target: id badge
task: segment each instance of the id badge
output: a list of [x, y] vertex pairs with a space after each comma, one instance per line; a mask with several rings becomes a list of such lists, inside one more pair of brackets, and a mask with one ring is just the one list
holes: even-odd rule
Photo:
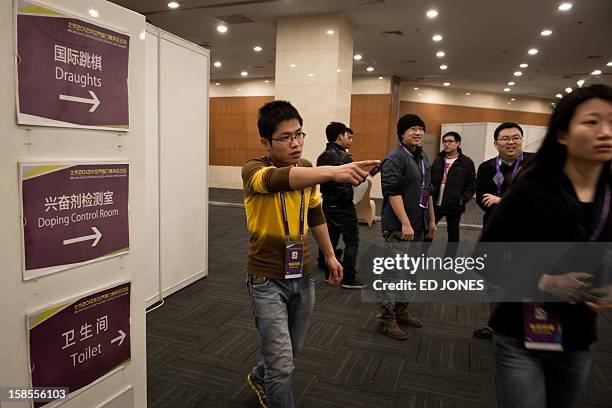
[[424, 186], [422, 186], [420, 191], [419, 206], [424, 209], [428, 209], [429, 199], [430, 193], [428, 188]]
[[542, 303], [523, 303], [524, 327], [524, 343], [526, 348], [533, 350], [556, 351], [563, 351], [562, 340], [562, 329], [558, 316], [545, 310]]
[[285, 271], [285, 279], [301, 278], [303, 274], [303, 266], [304, 244], [303, 242], [295, 241], [290, 241], [286, 243]]

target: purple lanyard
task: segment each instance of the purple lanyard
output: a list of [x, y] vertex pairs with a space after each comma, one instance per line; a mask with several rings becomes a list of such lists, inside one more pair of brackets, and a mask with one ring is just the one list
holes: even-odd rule
[[590, 238], [590, 241], [596, 241], [602, 233], [608, 217], [610, 209], [611, 193], [609, 185], [605, 185], [605, 189], [604, 204], [597, 227]]
[[400, 145], [405, 152], [412, 158], [416, 161], [420, 171], [422, 178], [422, 188], [426, 188], [425, 177], [425, 166], [423, 158], [419, 161], [415, 158], [413, 154], [402, 144], [400, 144]]
[[[503, 182], [501, 179], [501, 173], [500, 169], [501, 163], [501, 159], [499, 155], [496, 159], [496, 169], [495, 184], [496, 182], [498, 196], [502, 197], [501, 196], [501, 186]], [[519, 158], [515, 161], [512, 174], [508, 184], [508, 187], [514, 179], [520, 168], [520, 163], [524, 157], [522, 153]]]
[[[283, 191], [279, 192], [281, 202], [283, 219], [284, 227], [286, 236], [289, 240], [290, 234], [288, 220], [287, 210], [285, 196]], [[300, 221], [300, 237], [302, 240], [304, 233], [304, 220], [305, 204], [304, 206], [305, 196], [304, 191], [305, 190], [301, 189]], [[266, 161], [267, 161], [269, 165], [274, 166], [272, 159], [270, 157], [266, 157]]]

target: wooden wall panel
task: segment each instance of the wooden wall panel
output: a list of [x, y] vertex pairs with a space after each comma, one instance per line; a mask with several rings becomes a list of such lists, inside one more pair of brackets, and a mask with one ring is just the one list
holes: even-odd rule
[[489, 122], [502, 122], [509, 121], [523, 124], [534, 125], [547, 126], [551, 114], [525, 112], [506, 110], [482, 108], [449, 105], [435, 104], [401, 101], [400, 106], [400, 117], [405, 114], [412, 113], [419, 115], [425, 123], [427, 128], [427, 133], [436, 135], [436, 147], [439, 151], [439, 136], [441, 136], [441, 124], [446, 123]]
[[351, 102], [350, 128], [353, 129], [355, 135], [353, 145], [350, 150], [355, 160], [374, 159], [383, 159], [388, 150], [387, 136], [389, 129], [389, 122], [391, 111], [391, 95], [387, 94], [381, 94], [377, 95], [352, 95]]
[[250, 158], [265, 155], [265, 150], [261, 144], [257, 127], [257, 121], [258, 109], [266, 103], [273, 100], [273, 96], [251, 97], [216, 97], [210, 98], [210, 122], [209, 161], [211, 165], [236, 166], [241, 166]]

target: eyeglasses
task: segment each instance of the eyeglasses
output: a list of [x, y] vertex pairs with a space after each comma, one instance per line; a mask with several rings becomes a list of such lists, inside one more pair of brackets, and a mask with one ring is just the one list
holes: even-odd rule
[[408, 134], [409, 133], [416, 133], [420, 131], [420, 132], [424, 132], [426, 130], [423, 127], [419, 126], [414, 126], [407, 129]]
[[456, 143], [456, 141], [454, 140], [445, 140], [441, 142], [446, 145], [449, 144]]
[[296, 141], [301, 142], [305, 139], [306, 135], [307, 134], [301, 131], [299, 131], [293, 134], [286, 134], [283, 136], [279, 138], [272, 138], [272, 140], [274, 140], [284, 144], [288, 144], [292, 142], [294, 140], [298, 140]]
[[496, 140], [499, 142], [507, 143], [508, 142], [511, 140], [516, 143], [521, 142], [522, 140], [522, 136], [519, 136], [518, 135], [510, 137], [506, 136], [500, 137]]

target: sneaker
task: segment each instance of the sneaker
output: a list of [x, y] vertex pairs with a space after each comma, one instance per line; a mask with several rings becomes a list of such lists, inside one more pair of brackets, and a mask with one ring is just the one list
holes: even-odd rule
[[421, 328], [423, 325], [422, 321], [412, 315], [406, 311], [404, 311], [397, 314], [396, 315], [396, 320], [398, 324], [408, 326], [410, 327]]
[[349, 280], [345, 282], [344, 280], [342, 283], [342, 287], [346, 289], [362, 289], [366, 287], [367, 285], [358, 279], [354, 278], [356, 279]]
[[408, 334], [401, 329], [395, 321], [387, 321], [383, 322], [379, 322], [378, 326], [378, 330], [383, 334], [394, 339], [401, 340], [405, 340], [408, 338]]
[[261, 408], [269, 408], [265, 392], [265, 388], [254, 379], [251, 372], [247, 375], [247, 383], [249, 387], [257, 397]]
[[473, 331], [473, 337], [480, 339], [491, 339], [492, 337], [492, 330], [487, 326], [484, 327]]

